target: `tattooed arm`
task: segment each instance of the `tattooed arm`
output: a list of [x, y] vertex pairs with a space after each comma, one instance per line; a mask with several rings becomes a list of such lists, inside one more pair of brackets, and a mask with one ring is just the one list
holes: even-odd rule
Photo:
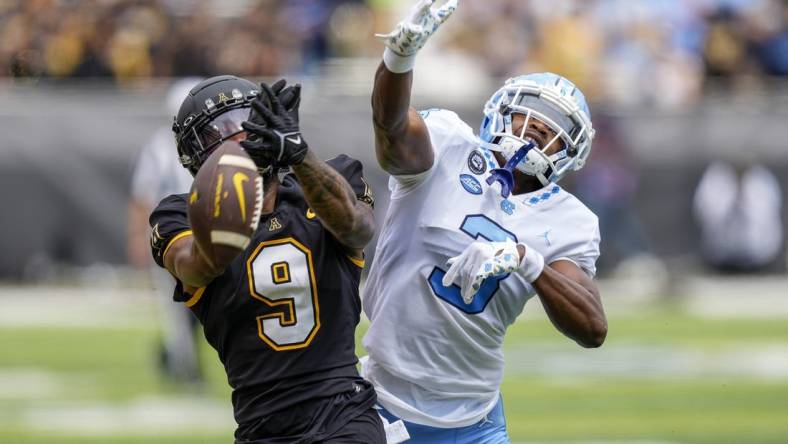
[[347, 180], [337, 171], [309, 151], [301, 164], [291, 166], [301, 185], [308, 204], [320, 219], [323, 226], [335, 236], [338, 241], [346, 247], [357, 257], [361, 257], [361, 250], [372, 238], [375, 228], [374, 216], [370, 205], [359, 200]]

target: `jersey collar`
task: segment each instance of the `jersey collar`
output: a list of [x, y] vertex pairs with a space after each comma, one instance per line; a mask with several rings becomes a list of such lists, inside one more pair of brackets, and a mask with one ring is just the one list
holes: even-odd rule
[[[523, 203], [530, 206], [537, 206], [549, 201], [561, 193], [561, 187], [556, 184], [552, 183], [540, 189], [519, 195], [511, 195], [509, 199], [514, 199], [519, 200]], [[483, 155], [488, 165], [488, 171], [499, 167], [491, 151], [483, 146], [479, 146], [478, 149]]]

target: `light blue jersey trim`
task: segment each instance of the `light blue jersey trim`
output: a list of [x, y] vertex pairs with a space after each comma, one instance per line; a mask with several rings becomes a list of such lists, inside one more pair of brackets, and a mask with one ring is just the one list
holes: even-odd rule
[[524, 204], [525, 203], [531, 206], [535, 206], [548, 201], [555, 196], [560, 193], [561, 189], [558, 185], [553, 185], [550, 189], [542, 192], [529, 198], [524, 199]]
[[[546, 186], [541, 193], [535, 194], [530, 197], [526, 197], [522, 199], [522, 202], [530, 206], [535, 206], [548, 201], [553, 197], [559, 194], [561, 190], [560, 186], [554, 184]], [[479, 146], [478, 149], [483, 155], [487, 162], [488, 166], [488, 171], [499, 167], [491, 151], [483, 146]], [[508, 215], [512, 213], [507, 210]], [[514, 208], [510, 209], [513, 213]], [[515, 198], [519, 196], [511, 196]]]

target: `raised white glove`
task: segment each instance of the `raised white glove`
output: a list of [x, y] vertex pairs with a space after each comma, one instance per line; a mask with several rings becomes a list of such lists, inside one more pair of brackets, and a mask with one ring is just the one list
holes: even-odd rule
[[442, 280], [443, 286], [449, 286], [459, 279], [461, 290], [461, 295], [465, 304], [471, 304], [485, 279], [503, 275], [516, 271], [520, 265], [520, 258], [517, 246], [513, 241], [509, 240], [505, 242], [492, 242], [476, 241], [471, 244], [458, 256], [449, 259], [447, 263], [450, 267]]
[[416, 53], [424, 46], [431, 35], [448, 19], [458, 6], [459, 0], [448, 0], [442, 7], [434, 9], [432, 7], [436, 0], [420, 0], [412, 9], [409, 17], [398, 23], [395, 29], [387, 34], [375, 34], [381, 40], [387, 48], [384, 54], [384, 63], [389, 70], [395, 73], [402, 73], [412, 70]]

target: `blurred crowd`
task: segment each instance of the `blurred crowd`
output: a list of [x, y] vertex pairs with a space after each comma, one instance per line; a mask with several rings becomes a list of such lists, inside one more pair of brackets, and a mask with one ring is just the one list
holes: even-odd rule
[[621, 105], [651, 103], [657, 106], [679, 106], [695, 100], [709, 83], [724, 81], [730, 86], [742, 86], [775, 76], [788, 76], [788, 0], [562, 0], [540, 1], [506, 0], [497, 1], [465, 0], [459, 13], [464, 26], [454, 28], [452, 47], [480, 58], [494, 75], [543, 70], [558, 72], [576, 81], [589, 95]]
[[[451, 27], [446, 27], [431, 52], [453, 51], [478, 60], [493, 77], [531, 70], [552, 70], [574, 79], [592, 95], [621, 103], [679, 104], [701, 93], [707, 80], [722, 80], [734, 86], [788, 74], [788, 0], [475, 0], [463, 0]], [[315, 72], [326, 57], [375, 56], [381, 50], [372, 35], [386, 30], [410, 7], [411, 0], [104, 0], [99, 2], [72, 0], [6, 0], [0, 3], [0, 65], [3, 75], [19, 77], [112, 77], [119, 80], [151, 76], [205, 76], [221, 72], [255, 76]]]
[[221, 72], [231, 72], [238, 75], [265, 76], [288, 72], [302, 72], [312, 68], [312, 63], [339, 52], [353, 51], [345, 41], [347, 32], [361, 24], [364, 28], [360, 35], [371, 35], [370, 8], [361, 0], [225, 0], [221, 1], [157, 0], [5, 0], [0, 2], [0, 65], [3, 76], [62, 78], [111, 77], [121, 81], [142, 77], [207, 76]]
[[[788, 0], [461, 0], [461, 6], [449, 24], [430, 43], [422, 57], [445, 57], [446, 65], [463, 58], [461, 66], [498, 78], [525, 72], [549, 70], [563, 75], [578, 83], [595, 105], [606, 104], [616, 111], [640, 105], [684, 111], [711, 90], [741, 91], [748, 96], [788, 73]], [[0, 0], [0, 76], [21, 81], [103, 78], [122, 84], [152, 77], [205, 77], [225, 72], [252, 77], [319, 74], [325, 59], [352, 57], [379, 58], [383, 47], [372, 35], [390, 30], [416, 0]], [[625, 259], [647, 257], [653, 249], [647, 232], [633, 210], [640, 183], [630, 141], [620, 133], [616, 119], [594, 112], [599, 131], [591, 163], [577, 178], [578, 193], [601, 218], [605, 255], [600, 270], [612, 270]], [[747, 207], [744, 191], [721, 211], [696, 211], [700, 215], [721, 215], [718, 221], [699, 217], [701, 226], [746, 225], [733, 209]], [[732, 184], [729, 189], [749, 189], [728, 174], [719, 176]], [[773, 224], [776, 205], [765, 210], [762, 220]], [[762, 225], [752, 223], [752, 233], [763, 232]], [[708, 239], [729, 239], [714, 233]], [[650, 276], [657, 267], [649, 265]]]

